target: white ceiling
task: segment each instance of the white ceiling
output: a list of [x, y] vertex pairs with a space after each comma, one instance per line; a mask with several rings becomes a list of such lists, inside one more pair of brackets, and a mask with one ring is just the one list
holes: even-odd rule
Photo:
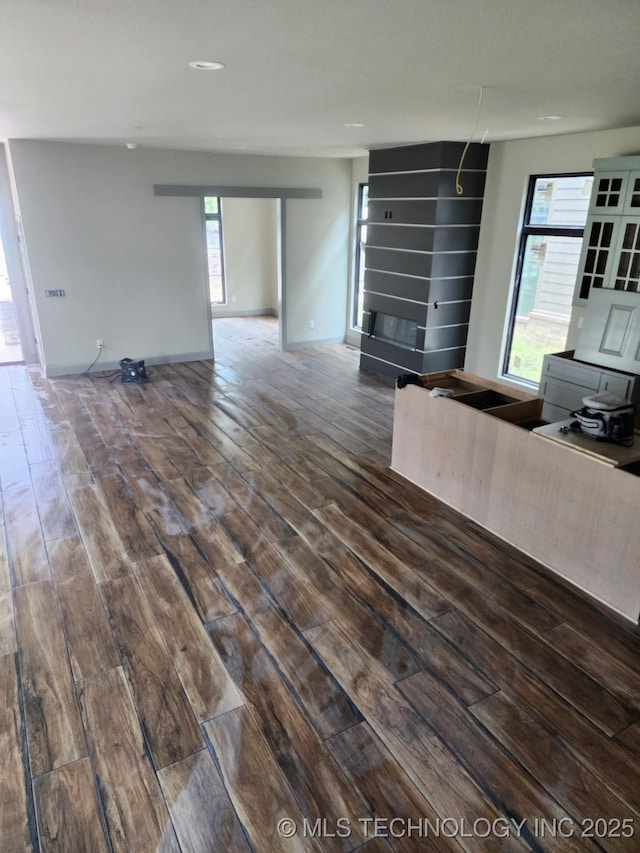
[[[355, 156], [372, 147], [445, 139], [466, 140], [472, 128], [481, 85], [485, 90], [475, 139], [498, 140], [640, 125], [640, 3], [636, 0], [245, 0], [0, 0], [0, 138], [51, 139], [113, 144], [131, 141], [154, 147], [291, 155]], [[198, 72], [187, 67], [191, 60], [220, 60], [227, 65], [222, 72]], [[564, 115], [563, 121], [541, 121], [540, 115]], [[344, 127], [347, 122], [363, 122], [361, 129]]]

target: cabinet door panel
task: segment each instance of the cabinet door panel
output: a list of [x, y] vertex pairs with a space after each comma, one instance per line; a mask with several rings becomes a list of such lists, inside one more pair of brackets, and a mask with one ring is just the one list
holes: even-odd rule
[[583, 406], [583, 398], [589, 396], [597, 390], [597, 388], [589, 389], [579, 386], [557, 381], [552, 379], [544, 379], [541, 384], [539, 392], [544, 399], [546, 403], [561, 407], [566, 410], [571, 411], [579, 409]]
[[581, 253], [575, 293], [574, 304], [585, 304], [592, 290], [607, 287], [614, 261], [614, 252], [619, 233], [620, 217], [592, 216], [587, 222]]
[[600, 392], [608, 391], [624, 398], [629, 398], [631, 393], [632, 377], [617, 376], [607, 373], [603, 373], [601, 379], [599, 390]]
[[640, 292], [640, 218], [636, 216], [622, 217], [618, 230], [618, 237], [616, 247], [613, 254], [614, 265], [611, 271], [611, 281], [609, 286], [616, 290], [634, 292]]
[[592, 190], [588, 214], [601, 214], [606, 215], [621, 214], [624, 208], [627, 190], [628, 172], [622, 171], [614, 171], [612, 172], [597, 172], [594, 177], [594, 182]]
[[640, 294], [609, 289], [593, 291], [575, 353], [575, 358], [635, 374], [640, 373]]
[[640, 169], [629, 173], [627, 188], [623, 212], [624, 215], [640, 217]]
[[543, 365], [543, 375], [571, 383], [576, 385], [580, 385], [587, 389], [596, 390], [599, 386], [600, 375], [601, 371], [596, 367], [581, 364], [571, 359], [551, 355], [545, 357]]

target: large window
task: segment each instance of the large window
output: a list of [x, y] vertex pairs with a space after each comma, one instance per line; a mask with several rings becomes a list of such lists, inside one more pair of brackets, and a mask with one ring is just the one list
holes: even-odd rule
[[540, 379], [544, 354], [565, 350], [584, 228], [593, 179], [590, 174], [531, 176], [520, 242], [514, 295], [507, 338], [503, 372], [507, 376], [537, 384]]
[[226, 289], [224, 271], [224, 263], [222, 233], [222, 225], [220, 199], [215, 197], [204, 197], [206, 240], [210, 296], [211, 305], [226, 305]]
[[368, 202], [368, 184], [359, 184], [355, 255], [355, 273], [353, 307], [353, 316], [352, 321], [355, 328], [361, 329], [363, 320], [364, 284], [365, 256], [367, 232]]

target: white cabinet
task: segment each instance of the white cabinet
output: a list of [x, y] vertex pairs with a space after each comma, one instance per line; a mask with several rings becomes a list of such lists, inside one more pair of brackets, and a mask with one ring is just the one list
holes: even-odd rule
[[621, 158], [607, 158], [594, 161], [595, 174], [574, 295], [574, 304], [586, 307], [591, 289], [612, 289], [630, 292], [640, 292], [640, 156]]
[[551, 423], [570, 418], [572, 411], [583, 407], [583, 398], [599, 392], [610, 391], [633, 402], [640, 409], [640, 376], [638, 376], [575, 359], [573, 351], [564, 352], [544, 356], [539, 393], [543, 400], [542, 417]]

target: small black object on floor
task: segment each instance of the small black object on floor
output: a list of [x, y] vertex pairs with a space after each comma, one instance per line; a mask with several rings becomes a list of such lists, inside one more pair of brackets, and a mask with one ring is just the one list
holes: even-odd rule
[[124, 358], [119, 361], [121, 372], [121, 381], [124, 383], [145, 383], [149, 381], [145, 366], [144, 360], [134, 360], [130, 358]]

